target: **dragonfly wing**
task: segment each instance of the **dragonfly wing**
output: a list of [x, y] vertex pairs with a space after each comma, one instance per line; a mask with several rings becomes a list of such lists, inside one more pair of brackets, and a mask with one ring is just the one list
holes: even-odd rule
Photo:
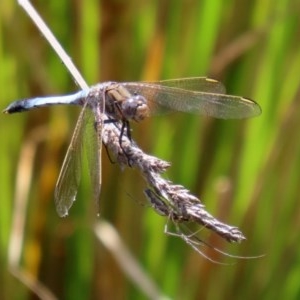
[[143, 83], [136, 83], [124, 83], [123, 85], [133, 94], [139, 94], [144, 96], [148, 101], [150, 107], [151, 113], [155, 114], [167, 112], [173, 110], [204, 115], [225, 119], [237, 119], [251, 117], [261, 114], [261, 110], [258, 104], [251, 100], [243, 97], [214, 93], [195, 91], [188, 89], [179, 88], [175, 87], [163, 86], [159, 84]]
[[184, 78], [168, 80], [162, 80], [155, 83], [164, 86], [172, 87], [187, 90], [204, 92], [221, 94], [225, 94], [226, 92], [225, 86], [220, 82], [206, 77], [190, 77], [188, 78]]
[[56, 186], [55, 193], [55, 199], [56, 209], [59, 216], [63, 217], [67, 215], [69, 210], [76, 198], [77, 192], [81, 177], [82, 167], [83, 142], [82, 137], [86, 128], [86, 119], [89, 119], [91, 113], [86, 104], [85, 104], [81, 111], [66, 155], [63, 164]]
[[98, 107], [96, 107], [92, 118], [89, 119], [87, 125], [88, 129], [84, 135], [84, 142], [86, 155], [88, 163], [88, 166], [90, 174], [91, 182], [93, 193], [93, 199], [96, 205], [98, 214], [99, 210], [99, 200], [102, 180], [101, 175], [102, 175], [101, 168], [101, 163], [102, 141], [102, 134], [103, 120], [102, 116], [103, 108], [100, 109], [98, 105]]

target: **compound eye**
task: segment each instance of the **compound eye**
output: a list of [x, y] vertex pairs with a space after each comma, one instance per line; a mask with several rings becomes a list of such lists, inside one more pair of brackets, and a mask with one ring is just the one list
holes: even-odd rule
[[125, 119], [132, 119], [136, 121], [139, 121], [145, 118], [148, 110], [147, 101], [143, 96], [139, 95], [134, 95], [133, 97], [129, 98], [125, 101], [122, 104], [122, 109], [123, 115]]
[[133, 97], [128, 99], [122, 103], [122, 112], [125, 119], [134, 119], [136, 112], [138, 104], [138, 103]]
[[135, 117], [134, 115], [134, 120], [138, 122], [144, 119], [149, 116], [149, 109], [146, 98], [140, 95], [137, 95], [134, 97], [138, 104], [136, 110]]
[[149, 112], [150, 112], [149, 108], [147, 104], [143, 104], [139, 106], [138, 105], [137, 112], [135, 115], [135, 116], [134, 120], [138, 122], [143, 120], [144, 119], [149, 116]]

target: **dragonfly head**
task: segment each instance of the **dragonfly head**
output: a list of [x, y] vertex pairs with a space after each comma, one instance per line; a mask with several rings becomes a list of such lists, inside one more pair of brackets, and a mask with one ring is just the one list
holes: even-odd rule
[[139, 95], [134, 95], [122, 102], [122, 111], [124, 118], [129, 120], [133, 120], [137, 122], [141, 121], [147, 117], [149, 116], [149, 108], [147, 104], [147, 100], [143, 96]]

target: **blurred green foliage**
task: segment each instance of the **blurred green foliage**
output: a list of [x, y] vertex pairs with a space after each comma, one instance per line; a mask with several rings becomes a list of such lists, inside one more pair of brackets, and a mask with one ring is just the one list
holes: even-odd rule
[[[143, 204], [143, 181], [137, 173], [127, 169], [122, 172], [103, 155], [103, 183], [101, 195], [101, 217], [114, 225], [134, 256], [162, 293], [173, 299], [299, 299], [300, 253], [300, 204], [300, 140], [298, 131], [300, 127], [300, 6], [298, 1], [289, 0], [269, 1], [171, 0], [154, 1], [93, 0], [89, 1], [34, 1], [35, 6], [74, 61], [89, 84], [107, 80], [127, 81], [153, 80], [206, 75], [224, 82], [229, 93], [253, 98], [261, 105], [263, 112], [260, 117], [243, 121], [227, 121], [180, 114], [153, 118], [133, 127], [133, 137], [144, 150], [173, 163], [167, 175], [172, 181], [182, 184], [200, 197], [209, 212], [224, 222], [238, 226], [248, 239], [240, 245], [230, 245], [213, 234], [209, 235], [209, 242], [221, 249], [235, 255], [248, 256], [266, 254], [263, 258], [246, 260], [228, 259], [219, 254], [212, 257], [216, 260], [234, 264], [225, 266], [209, 262], [178, 238], [163, 235], [165, 220]], [[111, 254], [95, 237], [92, 226], [96, 218], [90, 198], [87, 172], [85, 172], [79, 195], [67, 218], [61, 220], [56, 214], [53, 199], [55, 184], [79, 111], [71, 107], [53, 107], [10, 116], [2, 115], [0, 119], [0, 200], [0, 276], [2, 299], [31, 299], [32, 291], [23, 283], [32, 276], [60, 299], [147, 299], [141, 291], [123, 272]], [[2, 108], [15, 99], [40, 95], [63, 94], [75, 91], [77, 87], [59, 59], [20, 7], [12, 0], [3, 0], [0, 4], [0, 96]], [[20, 250], [20, 261], [14, 261], [27, 275], [22, 280], [9, 265]], [[204, 254], [213, 255], [210, 248], [202, 248]], [[17, 216], [17, 223], [13, 223], [13, 216]]]

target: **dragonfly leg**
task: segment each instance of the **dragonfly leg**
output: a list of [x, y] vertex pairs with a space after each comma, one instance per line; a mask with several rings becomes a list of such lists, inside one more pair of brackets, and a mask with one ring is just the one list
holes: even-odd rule
[[122, 145], [122, 138], [124, 134], [125, 129], [126, 130], [127, 136], [131, 143], [132, 140], [131, 137], [130, 125], [128, 120], [123, 120], [120, 134], [119, 139], [119, 143], [120, 147], [122, 150], [127, 159], [128, 166], [131, 167], [132, 167], [131, 163], [130, 162], [130, 158], [128, 154], [126, 152]]
[[[131, 143], [131, 140], [132, 142], [130, 126], [129, 121], [125, 120], [122, 121], [122, 126], [120, 131], [119, 140], [119, 145], [127, 159], [127, 163], [129, 167], [133, 167], [132, 166], [130, 162], [130, 157], [126, 152], [122, 145], [122, 140], [125, 130], [127, 135], [127, 136]], [[104, 121], [105, 124], [119, 122], [115, 119], [109, 119]], [[107, 148], [105, 144], [105, 148], [108, 155], [109, 159], [111, 163], [116, 163], [112, 161]]]

